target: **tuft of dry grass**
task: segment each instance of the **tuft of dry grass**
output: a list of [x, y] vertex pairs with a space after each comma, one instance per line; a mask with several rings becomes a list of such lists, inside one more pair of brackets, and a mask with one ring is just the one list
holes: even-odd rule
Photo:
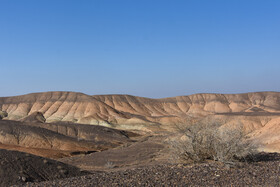
[[106, 168], [110, 169], [115, 168], [115, 164], [113, 162], [107, 161], [105, 165], [105, 169]]

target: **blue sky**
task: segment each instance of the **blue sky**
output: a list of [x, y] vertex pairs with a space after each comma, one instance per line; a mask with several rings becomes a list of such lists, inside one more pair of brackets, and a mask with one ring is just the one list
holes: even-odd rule
[[147, 97], [157, 98], [200, 93], [236, 93], [260, 91], [280, 91], [280, 0], [124, 0], [0, 0], [0, 60], [1, 80], [0, 96], [7, 96], [46, 91], [75, 91], [93, 95], [98, 94], [128, 94]]

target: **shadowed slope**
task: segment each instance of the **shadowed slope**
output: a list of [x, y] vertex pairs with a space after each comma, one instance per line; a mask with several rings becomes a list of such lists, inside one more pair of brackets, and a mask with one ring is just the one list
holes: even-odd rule
[[46, 120], [42, 113], [40, 112], [35, 112], [21, 119], [20, 120], [20, 121], [27, 122], [33, 122], [44, 123]]
[[28, 123], [6, 120], [0, 120], [0, 148], [15, 150], [19, 150], [42, 156], [54, 158], [68, 156], [75, 154], [90, 152], [100, 151], [115, 147], [130, 141], [126, 132], [102, 127], [68, 124], [63, 125], [55, 124], [32, 123], [28, 122]]
[[81, 172], [77, 167], [67, 165], [63, 163], [45, 158], [40, 157], [16, 151], [11, 151], [0, 149], [0, 163], [1, 161], [0, 170], [0, 186], [8, 186], [18, 184], [24, 184], [27, 182], [36, 182], [48, 180], [52, 180], [71, 177], [84, 175], [89, 173], [87, 172]]

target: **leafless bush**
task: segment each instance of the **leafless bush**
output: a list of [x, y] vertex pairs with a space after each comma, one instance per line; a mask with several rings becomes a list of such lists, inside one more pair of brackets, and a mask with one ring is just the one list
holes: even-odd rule
[[226, 127], [222, 126], [222, 123], [213, 121], [199, 121], [192, 125], [188, 126], [184, 128], [177, 128], [183, 135], [179, 139], [170, 141], [170, 146], [173, 154], [173, 158], [178, 159], [185, 161], [201, 162], [208, 159], [212, 160], [219, 161], [226, 163], [233, 163], [239, 160], [245, 160], [256, 153], [257, 148], [253, 143], [246, 138], [242, 125], [236, 125], [233, 127]]

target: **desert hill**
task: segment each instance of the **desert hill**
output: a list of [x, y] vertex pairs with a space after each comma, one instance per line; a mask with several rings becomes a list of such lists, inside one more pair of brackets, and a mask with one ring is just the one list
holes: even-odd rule
[[70, 124], [51, 124], [24, 122], [8, 120], [0, 120], [0, 148], [4, 149], [21, 151], [30, 153], [41, 156], [52, 158], [56, 158], [80, 154], [84, 154], [92, 152], [101, 151], [119, 146], [124, 143], [130, 142], [129, 136], [134, 134], [99, 126]]
[[[105, 126], [120, 129], [154, 133], [173, 129], [177, 124], [189, 124], [189, 117], [198, 118], [202, 118], [210, 115], [216, 119], [225, 120], [230, 124], [241, 122], [249, 134], [257, 130], [263, 135], [257, 137], [262, 138], [266, 137], [265, 134], [269, 134], [271, 129], [276, 129], [280, 122], [280, 92], [262, 92], [238, 94], [198, 94], [159, 99], [153, 99], [128, 95], [96, 95], [92, 96], [81, 93], [69, 92], [45, 92], [43, 93], [36, 93], [12, 97], [4, 97], [0, 98], [0, 111], [7, 112], [8, 116], [3, 119], [26, 121], [46, 120], [47, 123], [54, 122], [65, 121], [83, 124], [87, 124]], [[265, 142], [272, 145], [276, 150], [280, 151], [280, 136], [275, 135], [273, 139]], [[273, 127], [267, 128], [266, 124], [272, 124]]]
[[44, 92], [12, 97], [4, 97], [0, 98], [0, 111], [6, 111], [8, 114], [8, 119], [18, 120], [36, 112], [41, 112], [45, 117], [47, 122], [58, 121], [69, 121], [73, 122], [109, 126], [125, 124], [168, 124], [184, 122], [184, 118], [190, 115], [195, 116], [204, 116], [212, 114], [237, 114], [244, 115], [249, 114], [276, 115], [280, 115], [280, 93], [276, 92], [264, 92], [240, 94], [199, 94], [160, 99], [152, 99], [127, 95], [101, 95], [91, 96], [80, 93], [68, 92]]

